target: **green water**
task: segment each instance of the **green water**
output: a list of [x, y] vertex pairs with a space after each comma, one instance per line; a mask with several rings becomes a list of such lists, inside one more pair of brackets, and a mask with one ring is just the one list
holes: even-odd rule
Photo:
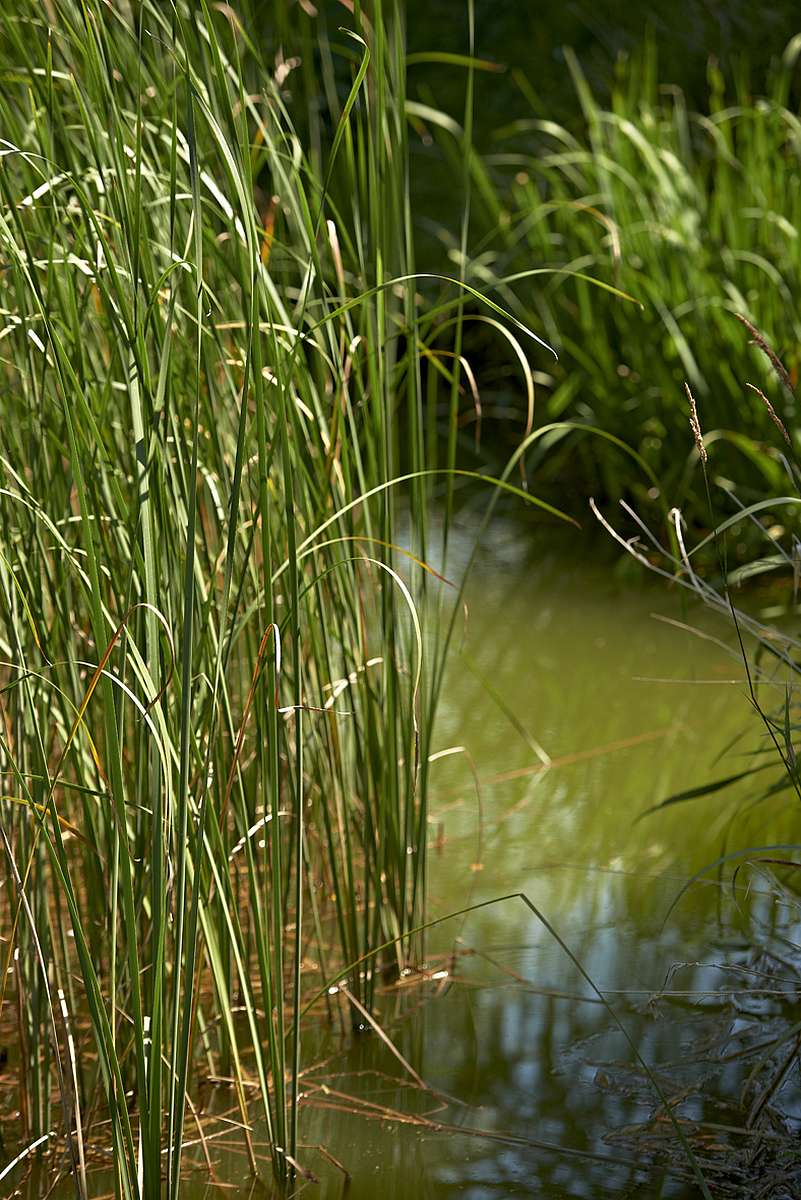
[[[753, 730], [735, 754], [757, 741], [730, 627], [657, 581], [631, 574], [564, 537], [521, 558], [517, 531], [499, 526], [474, 575], [469, 594], [469, 616], [447, 685], [438, 748], [466, 747], [480, 784], [462, 752], [437, 761], [431, 826], [430, 913], [433, 917], [508, 893], [524, 892], [544, 914], [619, 1015], [647, 1060], [679, 1076], [701, 1041], [717, 1029], [728, 1000], [715, 993], [732, 978], [713, 965], [738, 954], [737, 935], [728, 922], [733, 907], [713, 876], [690, 892], [662, 927], [671, 902], [688, 876], [719, 853], [782, 831], [784, 800], [728, 824], [743, 790], [683, 805], [637, 822], [643, 811], [673, 792], [732, 771], [714, 758], [741, 730]], [[674, 1173], [649, 1168], [636, 1142], [618, 1132], [648, 1118], [654, 1101], [645, 1082], [628, 1072], [633, 1052], [564, 949], [522, 901], [512, 899], [436, 927], [428, 942], [430, 982], [411, 977], [385, 989], [380, 1019], [399, 1052], [432, 1090], [422, 1092], [376, 1034], [361, 1034], [319, 1012], [306, 1028], [302, 1160], [320, 1181], [301, 1183], [301, 1192], [313, 1198], [497, 1197], [694, 1196], [698, 1190]], [[210, 1186], [204, 1166], [194, 1174], [189, 1197], [270, 1195], [266, 1184], [251, 1181], [237, 1129], [219, 1118], [236, 1119], [233, 1097], [223, 1086], [208, 1090], [204, 1120], [218, 1183]], [[720, 1120], [714, 1094], [729, 1087], [735, 1096], [740, 1078], [734, 1067], [682, 1112]], [[351, 1172], [351, 1183], [313, 1147], [321, 1144]], [[95, 1196], [111, 1186], [106, 1172], [92, 1175]], [[655, 999], [673, 966], [667, 990], [697, 995]], [[530, 740], [534, 738], [553, 764], [544, 771]], [[478, 676], [490, 676], [502, 704], [488, 695]], [[264, 1132], [256, 1126], [257, 1149], [266, 1154]], [[513, 711], [524, 730], [515, 728], [502, 706]], [[422, 1117], [445, 1128], [408, 1123]], [[26, 1200], [41, 1192], [33, 1179]]]

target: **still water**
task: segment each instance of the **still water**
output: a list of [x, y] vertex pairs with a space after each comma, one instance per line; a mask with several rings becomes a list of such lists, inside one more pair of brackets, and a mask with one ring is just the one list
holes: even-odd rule
[[[730, 991], [743, 979], [723, 965], [744, 960], [731, 893], [712, 873], [667, 914], [687, 877], [721, 853], [791, 832], [781, 799], [731, 818], [749, 797], [747, 789], [726, 791], [637, 820], [645, 810], [675, 792], [738, 770], [759, 738], [731, 628], [660, 581], [627, 571], [580, 540], [548, 539], [521, 558], [519, 533], [499, 525], [471, 580], [468, 624], [457, 645], [439, 726], [439, 749], [464, 748], [437, 761], [431, 829], [430, 915], [434, 917], [509, 893], [525, 892], [603, 995], [666, 1087], [687, 1082], [684, 1118], [734, 1124], [741, 1119], [716, 1099], [727, 1091], [735, 1100], [741, 1080], [735, 1065], [703, 1078], [693, 1066], [702, 1047], [737, 1039], [737, 1021], [748, 1021], [747, 1005], [732, 1011]], [[679, 1171], [652, 1167], [636, 1127], [654, 1115], [655, 1096], [611, 1014], [554, 935], [521, 900], [512, 898], [439, 925], [428, 937], [427, 983], [412, 976], [385, 990], [380, 1020], [406, 1065], [378, 1037], [317, 1016], [307, 1030], [302, 1121], [303, 1163], [317, 1179], [299, 1185], [309, 1200], [435, 1198], [694, 1196], [701, 1193]], [[270, 1195], [268, 1184], [251, 1181], [236, 1128], [210, 1121], [214, 1184], [198, 1156], [190, 1197]], [[236, 1115], [224, 1088], [208, 1099], [207, 1114]], [[104, 1172], [93, 1175], [96, 1196], [111, 1186]], [[722, 765], [715, 758], [745, 731]]]

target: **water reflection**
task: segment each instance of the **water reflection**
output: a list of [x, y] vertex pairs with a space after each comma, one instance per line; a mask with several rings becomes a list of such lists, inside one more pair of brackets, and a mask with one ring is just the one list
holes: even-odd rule
[[[478, 797], [467, 762], [459, 754], [440, 760], [431, 870], [432, 915], [520, 890], [532, 898], [608, 1000], [658, 1077], [686, 1083], [690, 1094], [682, 1115], [717, 1122], [733, 1119], [722, 1098], [737, 1095], [742, 1068], [711, 1074], [705, 1057], [727, 1029], [734, 977], [718, 965], [743, 956], [729, 935], [732, 909], [714, 876], [697, 885], [662, 927], [664, 918], [686, 878], [721, 851], [764, 835], [764, 811], [729, 826], [739, 798], [736, 790], [637, 820], [641, 813], [671, 794], [713, 776], [718, 752], [752, 722], [730, 630], [648, 581], [618, 581], [608, 565], [545, 551], [530, 568], [507, 560], [497, 541], [474, 579], [464, 653], [453, 665], [440, 732], [443, 746], [468, 746], [482, 783]], [[394, 1008], [385, 1015], [398, 1047], [432, 1087], [463, 1102], [428, 1114], [449, 1131], [413, 1133], [401, 1125], [372, 1134], [354, 1117], [306, 1114], [315, 1137], [328, 1136], [359, 1159], [365, 1144], [378, 1147], [380, 1186], [406, 1196], [411, 1183], [438, 1196], [615, 1196], [641, 1185], [646, 1195], [696, 1195], [698, 1189], [677, 1175], [644, 1169], [640, 1142], [607, 1136], [650, 1120], [657, 1100], [627, 1041], [563, 948], [519, 900], [509, 900], [435, 929], [428, 944], [433, 967], [446, 962], [453, 975], [440, 995], [406, 1015]], [[378, 1080], [369, 1084], [354, 1073], [346, 1086], [352, 1095], [409, 1112], [409, 1097], [388, 1101]], [[373, 1042], [368, 1061], [397, 1076], [399, 1066]], [[695, 627], [721, 641], [703, 640], [658, 616]], [[555, 764], [546, 771], [532, 751], [533, 738]], [[777, 807], [771, 815], [777, 838], [789, 819]], [[359, 1171], [352, 1195], [369, 1194]]]

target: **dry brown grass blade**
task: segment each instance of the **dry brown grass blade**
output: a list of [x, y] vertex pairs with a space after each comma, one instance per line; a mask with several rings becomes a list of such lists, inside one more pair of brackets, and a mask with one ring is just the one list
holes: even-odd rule
[[418, 1087], [426, 1091], [432, 1090], [400, 1052], [378, 1022], [344, 984], [338, 984], [338, 991], [342, 994], [387, 1047]]

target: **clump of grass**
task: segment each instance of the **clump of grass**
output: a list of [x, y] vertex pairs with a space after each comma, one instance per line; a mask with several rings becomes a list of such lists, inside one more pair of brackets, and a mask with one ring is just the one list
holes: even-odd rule
[[[716, 444], [714, 483], [728, 490], [735, 479], [744, 503], [779, 487], [784, 471], [772, 440], [768, 414], [743, 402], [743, 378], [758, 384], [791, 432], [798, 412], [792, 390], [799, 371], [801, 270], [799, 186], [801, 163], [798, 117], [789, 96], [801, 42], [795, 38], [764, 80], [751, 79], [745, 61], [727, 80], [713, 62], [708, 67], [708, 105], [693, 113], [681, 89], [661, 76], [655, 41], [618, 62], [608, 104], [596, 99], [572, 50], [563, 53], [577, 96], [576, 120], [559, 126], [522, 72], [506, 84], [509, 119], [472, 158], [475, 192], [473, 249], [464, 267], [466, 279], [497, 288], [512, 312], [544, 327], [561, 360], [537, 372], [539, 418], [599, 425], [637, 451], [657, 477], [662, 494], [681, 506], [688, 519], [703, 525], [708, 517], [688, 453], [682, 385], [686, 379], [703, 410], [708, 444]], [[572, 437], [543, 449], [543, 477], [558, 487], [567, 477], [583, 495], [634, 498], [640, 507], [654, 501], [647, 481], [622, 472], [619, 457], [607, 446]], [[509, 385], [506, 367], [487, 338], [472, 333], [471, 354], [485, 358], [484, 380], [507, 430], [525, 420], [524, 403]], [[463, 129], [452, 122], [446, 127], [431, 117], [425, 127], [447, 161], [463, 158]], [[598, 281], [635, 297], [641, 308], [609, 302]], [[450, 256], [459, 262], [461, 251], [448, 231], [441, 236]], [[424, 105], [415, 106], [421, 121], [427, 121]], [[738, 321], [751, 330], [752, 347]]]
[[[416, 275], [408, 179], [403, 10], [398, 0], [378, 0], [334, 38], [291, 5], [274, 6], [274, 59], [260, 42], [260, 6], [60, 3], [19, 3], [0, 17], [2, 143], [0, 236], [4, 417], [0, 431], [0, 580], [2, 687], [0, 828], [6, 865], [2, 1004], [13, 1002], [19, 1037], [22, 1141], [39, 1147], [61, 1122], [79, 1195], [88, 1195], [84, 1152], [108, 1119], [119, 1195], [128, 1199], [179, 1195], [183, 1130], [199, 1058], [232, 1079], [252, 1168], [246, 1082], [255, 1082], [279, 1181], [297, 1169], [301, 999], [307, 960], [317, 962], [316, 982], [386, 945], [382, 965], [398, 968], [416, 955], [425, 914], [428, 768], [431, 735], [458, 599], [428, 564], [446, 551], [459, 470], [455, 436], [440, 440], [441, 408], [453, 432], [463, 400], [462, 330], [466, 303], [489, 309], [530, 372], [522, 341], [534, 331], [469, 282]], [[346, 971], [357, 1012], [371, 1009], [373, 967]], [[540, 503], [508, 481], [513, 463], [494, 487]], [[411, 511], [411, 536], [401, 534], [400, 499]], [[77, 1054], [71, 1028], [79, 1013], [84, 1031]], [[313, 78], [315, 62], [323, 79], [323, 107]]]

